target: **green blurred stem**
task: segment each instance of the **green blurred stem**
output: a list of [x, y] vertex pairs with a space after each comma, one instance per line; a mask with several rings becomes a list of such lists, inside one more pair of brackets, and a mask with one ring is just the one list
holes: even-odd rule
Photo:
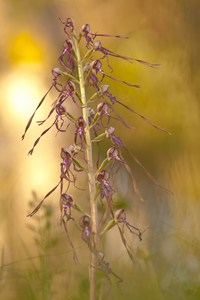
[[[88, 166], [88, 178], [89, 186], [90, 204], [92, 224], [92, 231], [94, 238], [94, 247], [98, 247], [99, 239], [98, 229], [97, 210], [97, 203], [95, 197], [96, 192], [95, 175], [93, 159], [92, 146], [92, 142], [90, 133], [90, 129], [88, 117], [88, 109], [86, 95], [85, 86], [85, 82], [83, 72], [83, 66], [78, 43], [75, 37], [74, 42], [77, 58], [78, 72], [79, 78], [80, 92], [82, 104], [82, 110], [83, 116], [86, 126], [85, 130], [86, 140], [86, 158]], [[97, 258], [95, 254], [91, 252], [91, 256], [89, 269], [90, 287], [90, 300], [96, 300], [96, 284], [97, 286], [96, 279], [97, 263]]]

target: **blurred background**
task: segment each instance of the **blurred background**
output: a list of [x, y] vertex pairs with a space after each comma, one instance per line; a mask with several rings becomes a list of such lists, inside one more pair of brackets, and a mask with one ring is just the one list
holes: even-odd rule
[[[115, 273], [123, 276], [123, 283], [118, 286], [112, 277], [112, 284], [104, 278], [104, 285], [102, 299], [192, 299], [200, 299], [200, 239], [199, 235], [200, 217], [200, 164], [199, 145], [200, 107], [199, 100], [200, 78], [200, 41], [199, 37], [200, 19], [200, 2], [196, 0], [143, 0], [97, 0], [36, 0], [32, 1], [18, 0], [0, 0], [0, 48], [0, 88], [1, 92], [0, 119], [0, 255], [1, 259], [0, 276], [0, 299], [88, 299], [88, 278], [87, 274], [88, 252], [78, 233], [76, 239], [75, 228], [71, 227], [75, 247], [80, 258], [80, 264], [75, 264], [72, 259], [72, 252], [66, 240], [63, 228], [60, 227], [58, 192], [52, 194], [39, 214], [31, 219], [26, 217], [34, 202], [41, 198], [59, 181], [60, 146], [67, 147], [70, 137], [50, 133], [44, 136], [32, 156], [26, 156], [35, 140], [41, 132], [34, 122], [23, 143], [21, 138], [28, 119], [51, 84], [51, 69], [58, 65], [57, 58], [62, 50], [64, 39], [63, 27], [59, 19], [73, 18], [78, 30], [84, 23], [89, 23], [93, 32], [129, 35], [129, 40], [105, 39], [105, 47], [122, 54], [160, 64], [160, 68], [154, 69], [136, 63], [132, 65], [126, 62], [112, 59], [115, 76], [134, 83], [141, 84], [142, 88], [138, 90], [114, 82], [110, 84], [113, 93], [122, 101], [147, 117], [155, 123], [171, 132], [171, 136], [155, 129], [123, 108], [119, 110], [129, 124], [135, 127], [130, 131], [118, 125], [117, 135], [123, 136], [124, 143], [131, 150], [158, 181], [173, 192], [174, 196], [168, 194], [148, 179], [142, 169], [137, 166], [130, 155], [124, 155], [132, 169], [141, 193], [146, 201], [141, 204], [133, 194], [126, 174], [121, 172], [116, 179], [119, 195], [116, 201], [126, 203], [129, 221], [141, 229], [149, 227], [142, 242], [138, 242], [136, 237], [126, 234], [135, 253], [135, 263], [131, 264], [115, 230], [109, 232], [104, 240], [106, 257]], [[38, 114], [36, 120], [44, 119], [52, 99], [50, 95]], [[75, 189], [74, 194], [80, 198], [79, 191]]]

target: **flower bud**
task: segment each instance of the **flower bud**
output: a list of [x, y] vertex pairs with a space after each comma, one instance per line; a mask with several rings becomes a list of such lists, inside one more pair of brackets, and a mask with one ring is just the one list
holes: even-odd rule
[[81, 217], [79, 221], [80, 226], [83, 228], [87, 227], [91, 227], [91, 218], [87, 215], [85, 215]]
[[100, 41], [95, 41], [93, 44], [93, 46], [94, 50], [98, 50], [102, 48], [102, 45]]
[[103, 94], [109, 90], [109, 85], [105, 84], [100, 87], [100, 92]]
[[105, 170], [104, 169], [100, 171], [97, 175], [96, 179], [100, 182], [102, 180], [108, 180], [109, 178], [109, 173]]
[[57, 115], [61, 116], [65, 114], [66, 111], [63, 105], [60, 104], [55, 106], [57, 107], [55, 108]]
[[102, 64], [100, 60], [94, 60], [95, 61], [92, 61], [91, 65], [90, 63], [92, 70], [93, 68], [96, 72], [97, 73], [101, 70]]
[[62, 205], [64, 209], [70, 208], [73, 204], [74, 201], [72, 196], [68, 194], [64, 193], [66, 194], [62, 194], [61, 197], [61, 199]]
[[121, 160], [119, 156], [119, 153], [117, 149], [118, 148], [112, 147], [110, 148], [109, 148], [107, 152], [107, 156], [108, 160]]
[[105, 114], [107, 112], [108, 106], [105, 102], [102, 102], [98, 104], [97, 107], [97, 113], [101, 115]]
[[57, 67], [56, 67], [52, 69], [52, 73], [54, 77], [55, 75], [55, 77], [61, 75], [62, 75], [62, 71]]
[[113, 135], [115, 131], [115, 128], [112, 126], [111, 126], [105, 130], [106, 136], [106, 137], [110, 137], [110, 135]]
[[65, 40], [64, 44], [64, 48], [69, 50], [73, 49], [73, 44], [71, 40], [69, 39], [67, 40]]
[[60, 155], [63, 160], [65, 160], [71, 158], [71, 151], [70, 150], [65, 148], [66, 149], [62, 148], [61, 149], [61, 154]]
[[90, 31], [90, 25], [88, 24], [86, 24], [82, 26], [81, 29], [82, 32], [88, 34]]
[[123, 222], [122, 223], [126, 221], [126, 216], [125, 209], [120, 209], [116, 211], [115, 214], [115, 220], [119, 222]]
[[67, 84], [71, 92], [74, 92], [76, 89], [76, 87], [73, 81], [72, 80], [68, 80]]
[[67, 18], [66, 22], [65, 23], [66, 27], [68, 27], [74, 29], [74, 27], [73, 22], [71, 18]]

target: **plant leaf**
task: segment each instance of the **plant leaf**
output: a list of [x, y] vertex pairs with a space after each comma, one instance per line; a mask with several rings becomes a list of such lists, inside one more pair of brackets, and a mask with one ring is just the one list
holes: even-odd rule
[[76, 79], [77, 78], [67, 72], [63, 72], [62, 70], [62, 74], [67, 76], [71, 79], [77, 83], [78, 83], [80, 82]]
[[111, 162], [107, 159], [109, 158], [104, 159], [104, 160], [101, 164], [97, 172], [97, 175], [104, 167], [105, 169], [105, 165], [106, 166]]
[[72, 161], [81, 169], [84, 171], [86, 171], [86, 170], [81, 164], [79, 161], [80, 160], [75, 159], [77, 158], [72, 157]]
[[105, 132], [101, 134], [96, 137], [91, 141], [93, 142], [98, 142], [102, 140], [106, 137], [106, 133]]
[[100, 234], [102, 235], [106, 232], [112, 228], [116, 225], [116, 223], [115, 219], [110, 220], [109, 222], [101, 232]]

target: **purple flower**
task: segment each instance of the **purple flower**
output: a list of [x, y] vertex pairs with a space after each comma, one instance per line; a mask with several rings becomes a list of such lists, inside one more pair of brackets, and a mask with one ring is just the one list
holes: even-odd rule
[[113, 193], [114, 195], [114, 190], [110, 184], [108, 180], [109, 178], [109, 173], [105, 170], [103, 169], [98, 173], [96, 178], [99, 183], [100, 193], [100, 200], [101, 200], [105, 197], [107, 201], [110, 201], [112, 197]]
[[79, 136], [81, 143], [81, 148], [83, 148], [83, 145], [86, 144], [85, 129], [86, 125], [85, 124], [84, 118], [82, 116], [78, 118], [76, 123], [75, 124], [76, 128], [75, 132], [75, 136], [74, 141], [76, 145], [77, 143], [77, 139]]
[[88, 24], [86, 24], [82, 26], [81, 31], [82, 34], [86, 41], [86, 47], [89, 48], [90, 44], [92, 44], [94, 38], [93, 37], [93, 36], [90, 31], [90, 25]]
[[71, 18], [67, 18], [65, 22], [60, 21], [62, 22], [62, 24], [66, 25], [64, 27], [64, 31], [69, 37], [69, 34], [67, 30], [68, 28], [72, 30], [70, 31], [73, 32], [74, 31], [74, 27], [73, 20]]
[[139, 240], [142, 241], [142, 235], [144, 231], [142, 232], [141, 233], [140, 229], [134, 226], [129, 223], [126, 217], [125, 209], [119, 209], [119, 210], [115, 212], [115, 218], [116, 222], [122, 223], [124, 225], [128, 228], [130, 232], [138, 236]]
[[112, 95], [108, 90], [109, 90], [109, 85], [102, 85], [99, 92], [101, 93], [98, 93], [102, 96], [104, 95], [108, 97], [112, 104], [113, 106], [116, 102], [117, 103], [129, 110], [129, 111], [133, 113], [142, 119], [147, 123], [157, 129], [167, 133], [167, 134], [171, 135], [171, 133], [163, 128], [158, 126], [151, 121], [143, 115], [134, 110], [122, 102], [117, 99], [116, 96]]
[[[75, 63], [74, 53], [73, 44], [70, 38], [64, 42], [64, 49], [58, 59], [58, 60], [63, 67], [68, 71], [66, 72], [72, 73], [74, 69], [76, 64]], [[67, 57], [66, 62], [64, 60], [65, 57]]]
[[83, 167], [82, 169], [81, 166], [78, 165], [78, 161], [75, 160], [75, 155], [78, 154], [78, 150], [81, 150], [75, 145], [71, 145], [70, 147], [66, 149], [64, 148], [61, 149], [61, 154], [62, 161], [60, 165], [61, 171], [61, 179], [63, 182], [63, 179], [67, 180], [68, 184], [68, 190], [70, 183], [74, 183], [74, 186], [76, 181], [76, 177], [74, 174], [71, 169], [73, 166], [73, 171], [75, 172], [79, 172], [83, 171]]
[[109, 148], [107, 152], [107, 158], [110, 162], [110, 160], [114, 161], [118, 161], [124, 163], [124, 161], [120, 156], [120, 154], [117, 148], [113, 146], [114, 147]]
[[[102, 102], [98, 104], [97, 107], [97, 114], [99, 115], [101, 124], [104, 128], [105, 127], [109, 124], [111, 116], [110, 115], [108, 111], [108, 104], [104, 102]], [[103, 121], [102, 120], [105, 115], [107, 117], [107, 121], [105, 125], [103, 125]]]
[[111, 127], [107, 128], [105, 132], [107, 137], [110, 138], [113, 143], [114, 144], [119, 147], [123, 147], [123, 143], [121, 139], [119, 138], [121, 137], [119, 137], [114, 134], [115, 132], [115, 128], [113, 126], [109, 126]]
[[155, 64], [149, 63], [149, 62], [134, 58], [121, 55], [114, 52], [103, 47], [101, 42], [99, 41], [94, 41], [93, 43], [93, 47], [95, 51], [101, 51], [99, 52], [103, 53], [103, 57], [101, 59], [108, 56], [109, 55], [118, 58], [126, 60], [130, 62], [135, 61], [146, 65], [150, 67], [158, 67], [159, 65], [160, 64]]
[[[107, 77], [115, 81], [120, 82], [129, 86], [132, 87], [140, 88], [140, 86], [139, 85], [130, 83], [119, 79], [111, 76], [105, 73], [102, 68], [102, 64], [100, 60], [95, 60], [88, 64], [88, 62], [85, 66], [84, 71], [88, 73], [87, 80], [89, 84], [91, 81], [94, 88], [99, 89], [98, 84], [103, 81], [104, 77]], [[102, 76], [100, 80], [99, 80], [97, 76], [99, 74], [103, 75]]]
[[73, 219], [71, 215], [71, 208], [73, 207], [74, 201], [72, 196], [68, 194], [65, 193], [61, 195], [61, 211], [63, 211], [63, 217], [66, 217], [67, 219], [67, 221], [71, 219]]
[[93, 45], [94, 41], [94, 40], [97, 36], [106, 37], [123, 38], [129, 38], [125, 36], [116, 35], [104, 34], [96, 33], [92, 33], [90, 29], [90, 25], [88, 24], [86, 24], [82, 26], [81, 31], [82, 34], [86, 41], [86, 47], [89, 48], [89, 46]]
[[91, 245], [92, 233], [92, 224], [91, 219], [88, 215], [84, 215], [80, 218], [79, 223], [82, 229], [82, 239], [89, 245]]

